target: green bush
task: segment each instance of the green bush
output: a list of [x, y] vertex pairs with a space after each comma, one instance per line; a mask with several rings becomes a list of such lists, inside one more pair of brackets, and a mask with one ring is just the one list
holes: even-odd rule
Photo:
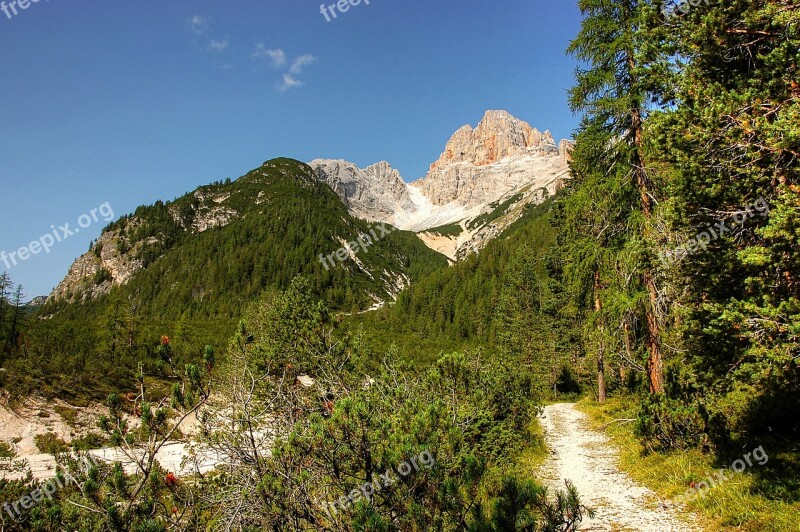
[[58, 405], [52, 408], [69, 426], [74, 427], [76, 426], [77, 418], [77, 410], [67, 407]]
[[699, 407], [693, 404], [687, 404], [661, 395], [657, 395], [643, 399], [635, 430], [636, 435], [640, 437], [645, 448], [650, 452], [666, 452], [672, 450], [686, 450], [697, 447], [704, 441], [705, 427], [704, 418]]
[[76, 451], [84, 451], [102, 448], [107, 444], [107, 440], [99, 434], [93, 432], [72, 441], [71, 446]]
[[94, 284], [97, 285], [103, 284], [104, 282], [113, 280], [112, 274], [105, 268], [101, 268], [95, 272], [94, 279]]
[[51, 433], [36, 435], [34, 441], [40, 452], [55, 455], [59, 453], [64, 453], [69, 451], [69, 447], [66, 442], [52, 433]]
[[4, 441], [0, 441], [0, 459], [11, 459], [16, 457], [16, 454], [12, 446], [8, 443]]

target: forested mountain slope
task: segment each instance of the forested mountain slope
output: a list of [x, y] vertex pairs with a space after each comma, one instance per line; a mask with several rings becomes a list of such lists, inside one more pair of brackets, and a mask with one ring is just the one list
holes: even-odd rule
[[[299, 275], [307, 279], [315, 296], [339, 314], [357, 312], [392, 301], [396, 294], [426, 272], [447, 267], [448, 259], [425, 246], [415, 235], [378, 223], [369, 223], [352, 217], [331, 188], [315, 179], [308, 165], [288, 159], [275, 159], [235, 181], [205, 186], [172, 202], [157, 202], [109, 225], [89, 252], [76, 261], [67, 277], [24, 326], [3, 326], [14, 339], [6, 340], [4, 366], [10, 371], [0, 374], [0, 383], [20, 396], [33, 391], [83, 401], [85, 397], [100, 397], [131, 384], [139, 360], [160, 375], [163, 367], [156, 352], [159, 337], [169, 334], [176, 347], [176, 361], [201, 351], [206, 344], [223, 347], [248, 306], [267, 292], [282, 291]], [[364, 243], [347, 250], [348, 243], [357, 242], [360, 236]]]
[[[370, 224], [350, 216], [338, 197], [325, 185], [318, 182], [309, 167], [297, 161], [276, 158], [234, 182], [205, 186], [174, 201], [140, 208], [108, 226], [89, 252], [77, 261], [66, 278], [56, 289], [41, 312], [74, 316], [98, 314], [108, 299], [100, 297], [112, 292], [131, 301], [143, 318], [163, 318], [179, 315], [203, 318], [235, 318], [241, 314], [241, 307], [267, 288], [284, 289], [297, 274], [312, 278], [316, 291], [335, 309], [362, 309], [391, 299], [419, 273], [446, 265], [445, 258], [426, 248], [413, 234], [397, 232], [392, 227]], [[374, 243], [357, 249], [355, 256], [325, 264], [318, 257], [328, 255], [365, 234]]]

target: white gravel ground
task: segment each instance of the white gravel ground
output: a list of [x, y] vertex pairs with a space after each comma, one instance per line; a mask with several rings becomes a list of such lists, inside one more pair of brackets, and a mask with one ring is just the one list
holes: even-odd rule
[[564, 489], [564, 480], [570, 480], [579, 491], [583, 503], [596, 511], [595, 519], [584, 521], [578, 529], [587, 531], [686, 532], [700, 530], [672, 507], [663, 502], [650, 490], [638, 485], [619, 469], [615, 451], [609, 439], [604, 435], [589, 428], [586, 416], [571, 404], [562, 403], [545, 407], [542, 420], [550, 456], [540, 472], [540, 478], [550, 489]]

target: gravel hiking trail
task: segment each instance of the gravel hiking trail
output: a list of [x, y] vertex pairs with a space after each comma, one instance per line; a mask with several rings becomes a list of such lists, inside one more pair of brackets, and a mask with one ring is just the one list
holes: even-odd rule
[[570, 403], [563, 403], [546, 406], [541, 420], [550, 455], [539, 473], [540, 478], [550, 490], [565, 488], [564, 480], [570, 480], [578, 490], [583, 504], [595, 510], [595, 519], [585, 519], [578, 529], [583, 531], [692, 532], [700, 529], [672, 506], [661, 501], [654, 492], [637, 484], [620, 470], [615, 450], [609, 438], [589, 427], [587, 416]]

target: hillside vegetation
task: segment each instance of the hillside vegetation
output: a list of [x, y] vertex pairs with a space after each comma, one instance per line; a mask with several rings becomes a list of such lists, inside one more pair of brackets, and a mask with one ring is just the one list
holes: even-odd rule
[[[23, 311], [7, 313], [15, 342], [5, 341], [7, 373], [0, 375], [0, 382], [19, 398], [33, 391], [78, 402], [103, 398], [110, 392], [131, 387], [139, 360], [158, 376], [163, 374], [163, 363], [157, 355], [158, 337], [170, 335], [179, 357], [201, 352], [206, 344], [223, 348], [247, 306], [267, 292], [285, 290], [293, 278], [301, 274], [312, 284], [314, 294], [337, 312], [360, 312], [380, 301], [391, 301], [394, 294], [426, 272], [446, 267], [448, 259], [425, 246], [414, 234], [383, 228], [351, 217], [337, 196], [325, 185], [316, 181], [308, 165], [288, 159], [276, 159], [232, 182], [205, 186], [172, 202], [157, 202], [109, 225], [87, 255], [100, 268], [100, 257], [109, 254], [103, 247], [115, 247], [115, 257], [125, 257], [123, 263], [141, 265], [125, 285], [113, 285], [107, 276], [96, 275], [76, 283], [73, 291], [38, 308], [21, 336]], [[325, 267], [319, 259], [372, 232], [379, 236], [366, 249], [358, 248], [355, 261], [350, 258]], [[225, 208], [225, 224], [197, 231], [198, 219], [208, 224], [210, 211]], [[11, 314], [17, 315], [18, 325], [11, 327]], [[6, 300], [13, 300], [9, 286]]]
[[[550, 494], [533, 479], [529, 463], [542, 459], [543, 443], [535, 420], [545, 401], [588, 395], [584, 405], [626, 449], [622, 462], [668, 497], [700, 486], [708, 466], [730, 464], [752, 449], [762, 449], [770, 461], [754, 464], [691, 508], [708, 513], [717, 528], [783, 531], [800, 509], [800, 175], [800, 13], [792, 0], [735, 0], [680, 8], [671, 3], [635, 0], [579, 0], [585, 20], [568, 52], [581, 64], [568, 101], [583, 116], [571, 160], [572, 179], [560, 194], [533, 208], [481, 252], [448, 268], [446, 258], [429, 250], [412, 234], [394, 232], [351, 261], [327, 271], [317, 259], [367, 230], [301, 162], [274, 160], [235, 182], [212, 185], [169, 204], [158, 203], [108, 226], [98, 260], [109, 243], [142, 267], [125, 286], [111, 288], [102, 270], [89, 284], [103, 288], [94, 299], [75, 292], [29, 316], [4, 277], [0, 307], [1, 385], [18, 396], [35, 391], [81, 401], [107, 396], [108, 415], [99, 420], [104, 439], [139, 451], [136, 472], [125, 472], [119, 464], [100, 464], [80, 473], [80, 489], [70, 486], [10, 523], [9, 530], [165, 530], [180, 529], [383, 531], [573, 531], [590, 512], [571, 485]], [[160, 445], [179, 436], [178, 422], [200, 412], [198, 444], [219, 453], [221, 466], [209, 474], [179, 477], [153, 459]], [[202, 232], [196, 225], [217, 203], [230, 210], [230, 219]], [[2, 494], [13, 500], [38, 485], [31, 479], [0, 484]], [[361, 315], [377, 298], [387, 302], [401, 275], [411, 282], [389, 306]], [[667, 472], [661, 484], [646, 477]]]

